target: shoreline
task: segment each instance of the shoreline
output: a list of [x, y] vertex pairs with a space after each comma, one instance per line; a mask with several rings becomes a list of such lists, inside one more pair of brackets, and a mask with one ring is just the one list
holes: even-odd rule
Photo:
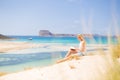
[[[1, 54], [6, 54], [4, 55], [8, 54], [12, 54], [12, 55], [16, 54], [20, 55], [21, 54], [31, 54], [31, 52], [33, 56], [34, 53], [40, 53], [38, 54], [44, 53], [63, 52], [65, 51], [66, 52], [68, 51], [71, 45], [71, 44], [65, 44], [67, 45], [62, 44], [52, 43], [37, 43], [39, 44], [34, 43], [22, 42], [4, 42], [0, 43], [0, 45], [3, 45], [1, 46], [0, 46], [0, 50], [4, 51], [2, 52], [4, 53], [0, 53]], [[91, 45], [87, 45], [87, 53], [88, 55], [92, 55], [99, 54], [98, 52], [99, 50], [103, 50], [104, 52], [108, 53], [108, 45], [103, 45], [93, 44], [89, 44]], [[76, 44], [72, 44], [72, 47], [73, 46], [77, 46]], [[51, 54], [54, 56], [56, 55]], [[57, 57], [59, 55], [58, 53]], [[28, 68], [27, 66], [26, 68]], [[3, 71], [2, 73], [4, 73]]]
[[[7, 54], [5, 53], [9, 54], [13, 53], [14, 54], [20, 54], [18, 53], [23, 54], [29, 54], [31, 51], [31, 53], [42, 52], [46, 52], [61, 51], [68, 51], [71, 46], [77, 47], [79, 45], [75, 44], [72, 43], [70, 44], [54, 43], [37, 43], [23, 42], [12, 42], [8, 41], [6, 42], [0, 42], [0, 55], [2, 53], [3, 54]], [[95, 51], [100, 49], [107, 50], [109, 48], [108, 44], [88, 44], [87, 47], [87, 51]]]
[[8, 42], [0, 42], [0, 53], [12, 52], [21, 50], [31, 48], [37, 47], [41, 46], [33, 43], [23, 42], [12, 42], [6, 41]]
[[[47, 66], [39, 67], [41, 66], [35, 67], [24, 67], [24, 70], [22, 70], [14, 72], [9, 73], [1, 72], [0, 73], [0, 80], [35, 80], [64, 80], [62, 79], [69, 80], [97, 80], [99, 77], [102, 80], [102, 79], [101, 75], [102, 77], [105, 73], [106, 74], [108, 68], [108, 64], [106, 64], [106, 60], [111, 62], [107, 62], [109, 63], [109, 66], [110, 68], [112, 63], [110, 57], [106, 56], [105, 55], [107, 55], [110, 53], [109, 50], [109, 45], [105, 44], [106, 45], [98, 44], [91, 44], [87, 45], [87, 52], [89, 53], [91, 53], [86, 56], [81, 56], [79, 60], [72, 59], [74, 60], [64, 62], [62, 63], [57, 64], [55, 63]], [[1, 47], [1, 51], [3, 48], [3, 52], [5, 52], [0, 54], [20, 54], [29, 54], [29, 52], [34, 53], [39, 52], [43, 52], [48, 51], [46, 52], [59, 51], [68, 51], [69, 47], [70, 49], [71, 44], [63, 45], [65, 44], [49, 43], [37, 43], [19, 42], [3, 42], [5, 43], [0, 43], [0, 45], [4, 45], [2, 46]], [[104, 54], [104, 55], [99, 52], [102, 50]], [[78, 46], [75, 44], [71, 45], [74, 46]], [[62, 75], [59, 74], [63, 73], [62, 74]], [[7, 51], [5, 50], [8, 49]], [[107, 54], [104, 53], [109, 53]], [[75, 76], [77, 77], [74, 77]]]
[[[106, 59], [102, 57], [104, 56], [98, 55], [95, 55], [91, 56], [84, 56], [79, 59], [81, 60], [74, 60], [74, 59], [70, 61], [62, 62], [64, 63], [54, 64], [46, 67], [40, 68], [40, 67], [29, 69], [22, 71], [9, 74], [1, 76], [0, 79], [1, 80], [9, 80], [7, 79], [12, 80], [42, 80], [40, 79], [45, 80], [64, 80], [62, 79], [67, 80], [95, 80], [99, 78], [103, 78], [100, 76], [106, 74], [108, 67], [107, 63], [106, 65]], [[108, 57], [107, 59], [109, 59]], [[109, 65], [111, 65], [110, 63]]]

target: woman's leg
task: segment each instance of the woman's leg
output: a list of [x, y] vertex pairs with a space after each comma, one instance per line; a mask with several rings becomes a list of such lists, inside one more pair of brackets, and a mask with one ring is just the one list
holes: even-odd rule
[[77, 53], [77, 51], [76, 50], [72, 50], [70, 49], [66, 55], [65, 58], [68, 57], [73, 54]]
[[66, 57], [62, 59], [57, 61], [57, 63], [60, 63], [68, 60], [72, 57]]
[[80, 58], [78, 54], [73, 54], [69, 56], [57, 61], [57, 63], [65, 62], [65, 61], [74, 59], [79, 60]]
[[63, 62], [69, 60], [73, 58], [74, 57], [70, 55], [77, 54], [77, 50], [72, 50], [70, 49], [66, 55], [65, 58], [62, 59], [57, 61], [57, 63]]

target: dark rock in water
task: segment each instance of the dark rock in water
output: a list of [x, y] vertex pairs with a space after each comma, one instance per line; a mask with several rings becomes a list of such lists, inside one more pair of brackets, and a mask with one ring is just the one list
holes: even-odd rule
[[0, 39], [13, 39], [13, 38], [0, 34]]

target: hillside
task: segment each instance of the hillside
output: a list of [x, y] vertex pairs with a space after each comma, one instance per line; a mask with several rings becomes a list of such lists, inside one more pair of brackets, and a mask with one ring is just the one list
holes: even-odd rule
[[[39, 36], [49, 37], [47, 36], [54, 37], [76, 37], [77, 34], [62, 34], [64, 33], [60, 34], [53, 33], [48, 30], [40, 30], [39, 32]], [[83, 36], [88, 37], [92, 37], [94, 35], [90, 34], [82, 34]]]
[[4, 35], [0, 34], [0, 39], [13, 39], [9, 37]]

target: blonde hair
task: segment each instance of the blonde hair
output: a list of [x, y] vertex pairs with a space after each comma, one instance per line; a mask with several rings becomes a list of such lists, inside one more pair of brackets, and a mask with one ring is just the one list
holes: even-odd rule
[[83, 37], [83, 35], [81, 34], [79, 34], [76, 36]]
[[82, 34], [78, 34], [77, 37], [83, 38], [81, 39], [84, 40], [84, 38]]

